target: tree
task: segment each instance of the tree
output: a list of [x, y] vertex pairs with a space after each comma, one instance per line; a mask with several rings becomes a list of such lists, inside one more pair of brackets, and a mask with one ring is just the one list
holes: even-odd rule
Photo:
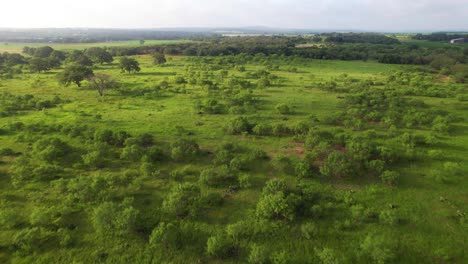
[[140, 45], [144, 45], [145, 44], [145, 40], [141, 39], [142, 40], [139, 40]]
[[156, 52], [152, 54], [154, 61], [153, 61], [155, 65], [160, 65], [166, 63], [166, 58], [164, 54], [159, 52]]
[[40, 47], [36, 49], [35, 48], [34, 57], [45, 58], [49, 57], [51, 55], [54, 50], [54, 49], [49, 46], [43, 46], [45, 47]]
[[50, 70], [51, 67], [50, 67], [48, 59], [39, 57], [33, 57], [29, 62], [29, 68], [31, 72], [37, 72], [39, 73], [44, 72]]
[[71, 83], [75, 83], [78, 87], [81, 87], [81, 82], [86, 79], [93, 75], [93, 71], [89, 68], [85, 66], [77, 64], [73, 64], [66, 66], [63, 72], [58, 74], [59, 82], [67, 86], [71, 84]]
[[142, 69], [140, 69], [138, 61], [135, 59], [127, 57], [122, 57], [119, 62], [119, 68], [120, 68], [122, 72], [126, 72], [130, 73], [134, 72], [138, 72]]
[[93, 48], [89, 48], [86, 52], [86, 55], [90, 57], [94, 62], [102, 64], [105, 63], [111, 63], [113, 60], [113, 58], [111, 54], [103, 48], [97, 47], [91, 47]]
[[119, 86], [118, 82], [109, 75], [104, 73], [98, 73], [91, 75], [88, 79], [90, 82], [92, 87], [96, 89], [97, 89], [98, 92], [100, 96], [104, 96], [104, 91], [110, 89], [115, 88]]

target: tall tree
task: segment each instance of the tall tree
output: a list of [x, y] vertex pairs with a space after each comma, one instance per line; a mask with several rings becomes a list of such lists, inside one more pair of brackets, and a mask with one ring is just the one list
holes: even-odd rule
[[140, 69], [138, 61], [135, 59], [127, 57], [121, 57], [119, 63], [119, 68], [120, 68], [122, 72], [126, 72], [130, 73], [134, 72], [138, 72], [142, 69]]
[[91, 86], [95, 88], [98, 92], [100, 96], [104, 96], [104, 91], [109, 89], [118, 87], [118, 82], [113, 78], [109, 75], [104, 73], [96, 73], [88, 78], [91, 84]]
[[85, 66], [77, 64], [73, 64], [66, 66], [63, 72], [58, 74], [59, 82], [67, 86], [71, 84], [71, 83], [75, 83], [78, 87], [81, 87], [81, 82], [86, 79], [93, 75], [93, 71], [89, 68]]

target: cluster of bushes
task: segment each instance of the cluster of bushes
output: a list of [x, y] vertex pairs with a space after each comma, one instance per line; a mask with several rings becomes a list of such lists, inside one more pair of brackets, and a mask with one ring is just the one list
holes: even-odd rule
[[8, 92], [4, 92], [0, 94], [0, 116], [4, 116], [3, 117], [12, 115], [19, 111], [35, 110], [39, 110], [56, 107], [58, 105], [65, 102], [60, 97], [56, 96], [51, 99], [40, 99], [28, 94], [24, 95], [17, 96], [12, 94]]

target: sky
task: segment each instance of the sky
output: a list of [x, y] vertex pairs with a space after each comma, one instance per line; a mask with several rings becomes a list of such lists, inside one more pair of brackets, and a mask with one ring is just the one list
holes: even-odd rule
[[156, 28], [179, 27], [239, 27], [262, 26], [277, 28], [337, 30], [408, 31], [468, 30], [468, 0], [2, 0], [1, 5], [0, 28], [56, 28], [73, 27], [96, 28]]

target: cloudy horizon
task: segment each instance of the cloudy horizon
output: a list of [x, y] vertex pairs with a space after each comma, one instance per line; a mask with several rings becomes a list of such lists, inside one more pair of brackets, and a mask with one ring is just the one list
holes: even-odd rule
[[443, 1], [427, 0], [404, 1], [400, 0], [350, 0], [346, 1], [334, 0], [318, 0], [314, 1], [296, 0], [239, 0], [235, 1], [231, 0], [220, 1], [208, 0], [191, 1], [187, 0], [161, 0], [156, 2], [149, 0], [134, 0], [130, 3], [125, 0], [101, 1], [91, 0], [71, 1], [65, 0], [19, 1], [2, 3], [2, 9], [13, 11], [3, 13], [0, 19], [0, 28], [141, 28], [220, 28], [263, 27], [289, 29], [342, 30], [356, 30], [397, 32], [424, 31], [468, 31], [468, 21], [465, 16], [468, 12], [468, 0], [447, 0]]

